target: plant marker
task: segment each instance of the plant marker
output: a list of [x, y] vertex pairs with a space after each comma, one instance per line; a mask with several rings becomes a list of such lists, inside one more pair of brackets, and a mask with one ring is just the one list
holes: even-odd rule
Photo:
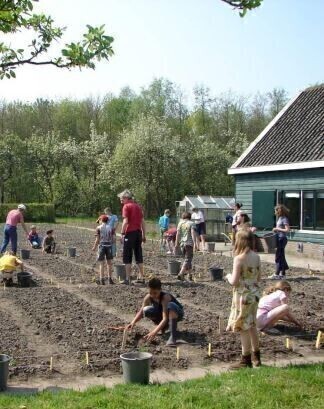
[[5, 291], [6, 289], [6, 282], [4, 280], [3, 285]]
[[219, 334], [221, 334], [223, 329], [223, 318], [220, 314], [219, 319]]
[[318, 331], [316, 342], [315, 347], [317, 348], [315, 349], [320, 349], [321, 344], [321, 340], [324, 334], [322, 331]]
[[88, 367], [89, 363], [89, 354], [87, 350], [86, 352], [86, 364]]
[[209, 343], [208, 346], [208, 356], [211, 357], [211, 343]]
[[50, 360], [50, 370], [52, 373], [53, 369], [53, 357], [51, 357]]
[[124, 350], [126, 341], [127, 334], [127, 330], [125, 327], [123, 334], [122, 344], [121, 349]]
[[176, 356], [177, 362], [180, 358], [180, 349], [181, 348], [177, 347], [176, 352]]
[[51, 277], [50, 281], [50, 284], [53, 284], [53, 279]]
[[70, 276], [70, 284], [72, 284], [72, 278]]
[[286, 338], [286, 348], [288, 349], [292, 349], [292, 344], [290, 338]]

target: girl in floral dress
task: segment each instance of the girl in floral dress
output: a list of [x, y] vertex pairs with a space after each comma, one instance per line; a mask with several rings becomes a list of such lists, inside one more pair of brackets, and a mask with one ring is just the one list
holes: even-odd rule
[[253, 245], [253, 232], [243, 229], [237, 232], [235, 246], [235, 254], [232, 274], [228, 274], [226, 278], [233, 287], [233, 295], [231, 311], [228, 323], [227, 331], [240, 332], [242, 348], [242, 356], [239, 363], [232, 365], [232, 369], [248, 367], [252, 367], [252, 360], [255, 366], [260, 366], [261, 364], [259, 345], [259, 341], [256, 324], [256, 317], [259, 299], [261, 298], [261, 293], [259, 285], [260, 279], [260, 257], [252, 251]]

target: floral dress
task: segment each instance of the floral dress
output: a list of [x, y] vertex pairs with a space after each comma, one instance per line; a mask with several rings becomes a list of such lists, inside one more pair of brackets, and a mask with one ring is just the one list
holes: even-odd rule
[[242, 266], [241, 278], [238, 285], [233, 290], [233, 296], [231, 310], [227, 328], [228, 331], [238, 332], [247, 330], [256, 325], [256, 318], [258, 303], [261, 297], [261, 291], [259, 286], [260, 266], [253, 267], [246, 264]]

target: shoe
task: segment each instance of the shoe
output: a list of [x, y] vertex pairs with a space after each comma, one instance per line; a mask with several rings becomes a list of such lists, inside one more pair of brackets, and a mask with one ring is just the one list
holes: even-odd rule
[[122, 281], [121, 280], [121, 284], [128, 285], [130, 284], [129, 280], [127, 279]]
[[172, 255], [172, 252], [171, 251], [167, 251], [166, 255], [167, 254], [168, 255]]
[[184, 281], [184, 276], [181, 274], [180, 273], [177, 277], [178, 280], [183, 281]]
[[277, 335], [281, 335], [281, 333], [278, 329], [274, 328], [264, 328], [266, 329], [262, 329], [261, 332], [267, 335], [273, 335], [271, 336]]
[[109, 277], [108, 280], [108, 284], [112, 285], [115, 284], [111, 277]]
[[252, 365], [251, 354], [247, 354], [249, 355], [243, 355], [241, 356], [241, 360], [237, 363], [231, 365], [230, 368], [232, 370], [237, 370], [243, 368], [252, 368]]
[[283, 280], [286, 279], [286, 275], [284, 274], [279, 274], [279, 280]]
[[254, 351], [256, 352], [252, 352], [252, 358], [253, 366], [255, 367], [259, 367], [261, 366], [261, 362], [260, 351]]
[[135, 280], [134, 283], [139, 284], [145, 284], [145, 279], [143, 279], [139, 278]]
[[274, 274], [271, 275], [267, 277], [268, 279], [275, 280], [279, 280], [280, 278], [279, 274], [274, 273]]
[[103, 277], [100, 281], [101, 285], [105, 285], [105, 280]]

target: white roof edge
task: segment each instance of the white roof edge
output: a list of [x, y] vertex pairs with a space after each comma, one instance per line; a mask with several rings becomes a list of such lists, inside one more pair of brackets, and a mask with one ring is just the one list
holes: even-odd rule
[[318, 161], [314, 161], [302, 162], [283, 164], [273, 165], [261, 166], [237, 168], [232, 168], [228, 169], [228, 174], [231, 175], [245, 174], [254, 173], [271, 172], [275, 171], [296, 170], [307, 169], [320, 168], [324, 168], [324, 160], [320, 160]]
[[[267, 133], [275, 124], [288, 109], [302, 93], [304, 91], [301, 91], [287, 103], [284, 107], [270, 122], [266, 127], [259, 135], [249, 146], [230, 168], [230, 170], [237, 168], [241, 161], [250, 153], [257, 143], [263, 139], [263, 138]], [[228, 173], [231, 174], [233, 173]]]

